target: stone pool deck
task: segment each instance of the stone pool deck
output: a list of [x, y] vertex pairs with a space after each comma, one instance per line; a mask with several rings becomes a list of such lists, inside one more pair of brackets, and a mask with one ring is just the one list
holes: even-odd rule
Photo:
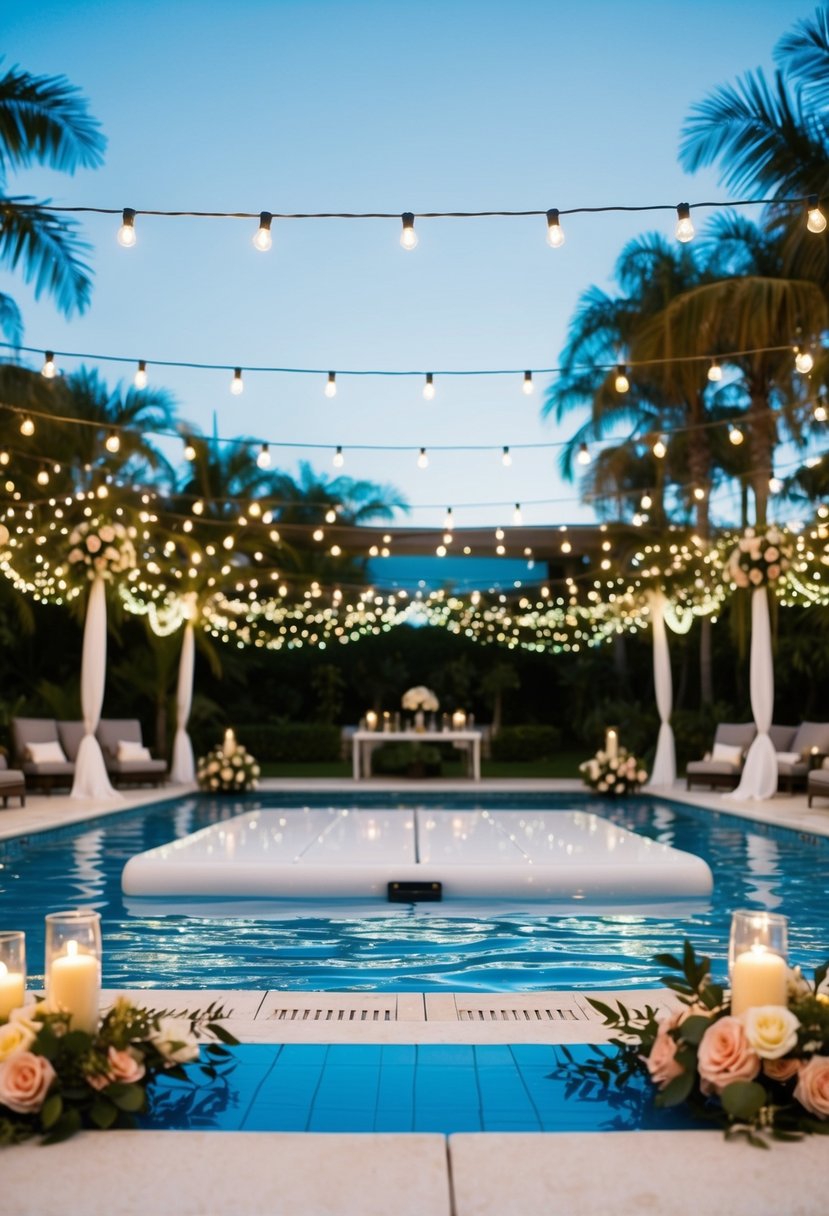
[[[733, 1216], [825, 1216], [829, 1191], [829, 1144], [822, 1136], [763, 1152], [710, 1131], [586, 1133], [335, 1134], [189, 1131], [88, 1133], [47, 1149], [32, 1144], [0, 1151], [0, 1211], [6, 1216], [330, 1216], [527, 1216], [577, 1216], [661, 1214], [696, 1216], [701, 1209]], [[581, 993], [479, 994], [352, 994], [153, 990], [153, 1002], [195, 1007], [215, 996], [231, 1012], [230, 1027], [244, 1043], [579, 1043], [603, 1041], [606, 1032]], [[22, 835], [172, 797], [186, 790], [129, 791], [122, 801], [92, 807], [64, 796], [30, 797], [28, 807], [0, 809], [0, 838]], [[829, 835], [829, 801], [807, 808], [805, 795], [780, 795], [766, 803], [739, 804], [707, 791], [686, 792], [678, 783], [674, 789], [655, 791], [673, 799], [790, 828], [810, 836]], [[578, 782], [481, 782], [475, 790], [523, 791], [583, 789]], [[328, 789], [339, 794], [356, 787], [349, 781], [284, 781], [264, 784], [283, 790]], [[469, 782], [429, 782], [429, 791], [470, 789]], [[650, 1003], [671, 1004], [671, 993], [648, 991]], [[357, 786], [392, 791], [397, 785], [374, 781]]]

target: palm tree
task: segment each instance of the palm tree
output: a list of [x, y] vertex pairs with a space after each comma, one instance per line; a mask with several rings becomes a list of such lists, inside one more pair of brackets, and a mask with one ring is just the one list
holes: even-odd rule
[[[47, 289], [67, 316], [88, 306], [91, 289], [91, 272], [83, 260], [88, 246], [79, 239], [75, 224], [49, 210], [48, 203], [28, 196], [11, 197], [7, 193], [8, 172], [26, 168], [36, 162], [71, 174], [77, 167], [94, 168], [102, 164], [105, 140], [80, 91], [64, 77], [35, 76], [15, 66], [0, 76], [0, 261], [12, 270], [21, 269], [25, 282], [33, 282], [36, 298]], [[19, 310], [10, 296], [0, 293], [0, 327], [14, 344], [21, 342], [22, 322]]]
[[336, 509], [339, 523], [352, 525], [366, 523], [371, 520], [391, 520], [395, 509], [408, 510], [407, 504], [395, 487], [379, 485], [367, 480], [358, 480], [342, 475], [331, 478], [314, 470], [310, 463], [302, 461], [299, 466], [299, 477], [295, 478], [284, 472], [275, 473], [272, 480], [271, 492], [275, 501], [275, 512], [280, 522], [318, 524], [329, 507]]

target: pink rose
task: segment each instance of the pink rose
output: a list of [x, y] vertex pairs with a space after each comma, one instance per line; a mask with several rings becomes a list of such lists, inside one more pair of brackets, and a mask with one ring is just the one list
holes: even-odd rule
[[797, 1075], [801, 1066], [801, 1060], [789, 1058], [779, 1058], [777, 1059], [764, 1059], [763, 1064], [763, 1073], [773, 1081], [785, 1082]]
[[752, 568], [749, 573], [749, 580], [756, 586], [760, 585], [763, 581], [763, 573], [757, 568]]
[[0, 1065], [0, 1102], [13, 1111], [24, 1114], [36, 1111], [40, 1109], [56, 1075], [51, 1063], [44, 1057], [27, 1051], [19, 1051]]
[[749, 1045], [742, 1022], [737, 1017], [725, 1016], [712, 1023], [704, 1033], [698, 1051], [698, 1070], [700, 1075], [702, 1092], [706, 1094], [717, 1093], [732, 1082], [754, 1080], [760, 1069], [760, 1059]]
[[108, 1065], [107, 1072], [97, 1074], [87, 1077], [88, 1084], [97, 1090], [101, 1090], [111, 1083], [117, 1082], [128, 1083], [137, 1083], [145, 1074], [145, 1068], [143, 1060], [139, 1053], [129, 1048], [122, 1051], [111, 1045], [108, 1050]]
[[656, 1037], [649, 1056], [644, 1061], [650, 1075], [651, 1081], [661, 1089], [685, 1070], [676, 1060], [677, 1043], [670, 1032], [678, 1026], [685, 1016], [684, 1010], [660, 1022]]
[[766, 548], [764, 556], [766, 561], [770, 563], [777, 561], [780, 555], [778, 550], [774, 545], [770, 545]]
[[781, 571], [781, 566], [778, 564], [770, 564], [767, 569], [767, 576], [770, 581], [774, 581], [780, 577]]
[[94, 554], [98, 552], [102, 547], [102, 543], [99, 537], [94, 534], [90, 534], [86, 540], [86, 546], [89, 553]]
[[794, 1098], [810, 1113], [822, 1119], [829, 1117], [829, 1056], [813, 1056], [800, 1070], [797, 1084], [794, 1091]]

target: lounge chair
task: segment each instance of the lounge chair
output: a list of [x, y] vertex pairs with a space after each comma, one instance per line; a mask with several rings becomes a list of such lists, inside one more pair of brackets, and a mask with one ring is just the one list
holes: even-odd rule
[[57, 723], [54, 719], [38, 718], [12, 718], [12, 735], [17, 766], [22, 770], [28, 786], [42, 788], [49, 792], [59, 786], [71, 787], [75, 769], [74, 763], [68, 758], [60, 740]]
[[797, 729], [786, 749], [776, 747], [778, 766], [778, 786], [792, 792], [796, 784], [804, 786], [815, 758], [819, 761], [829, 753], [829, 723], [802, 722]]
[[148, 784], [157, 785], [163, 783], [167, 776], [167, 766], [166, 761], [152, 758], [148, 749], [144, 746], [140, 722], [136, 719], [101, 719], [96, 734], [101, 747], [108, 773], [114, 785], [133, 784]]
[[716, 728], [712, 750], [709, 756], [701, 760], [689, 762], [686, 767], [686, 780], [688, 790], [694, 783], [712, 788], [735, 788], [738, 784], [746, 752], [757, 734], [754, 722], [743, 723], [720, 723]]
[[807, 789], [807, 798], [808, 806], [811, 807], [813, 797], [829, 798], [829, 769], [823, 768], [819, 768], [808, 772]]
[[5, 755], [0, 754], [0, 797], [3, 803], [3, 808], [7, 807], [9, 797], [16, 796], [20, 797], [20, 805], [25, 807], [26, 795], [26, 789], [24, 773], [18, 769], [9, 769]]

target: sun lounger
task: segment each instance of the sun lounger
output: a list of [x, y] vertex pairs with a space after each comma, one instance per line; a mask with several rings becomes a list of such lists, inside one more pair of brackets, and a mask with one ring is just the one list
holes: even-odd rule
[[711, 753], [704, 759], [689, 762], [686, 767], [686, 780], [688, 790], [695, 784], [716, 788], [734, 788], [738, 784], [746, 753], [757, 732], [754, 722], [743, 723], [720, 723], [716, 729]]
[[68, 758], [60, 740], [57, 722], [53, 719], [43, 718], [12, 718], [12, 735], [17, 766], [22, 770], [27, 786], [43, 788], [48, 792], [57, 787], [71, 787], [75, 769], [74, 763]]
[[0, 794], [4, 809], [8, 804], [8, 797], [19, 796], [21, 806], [25, 806], [26, 796], [26, 789], [24, 773], [18, 769], [9, 769], [5, 755], [0, 754]]
[[791, 740], [790, 748], [781, 752], [778, 748], [778, 787], [792, 792], [796, 784], [804, 786], [810, 769], [817, 760], [819, 764], [823, 757], [829, 754], [829, 723], [802, 722]]
[[163, 783], [167, 775], [166, 761], [152, 758], [149, 751], [143, 744], [141, 725], [137, 719], [102, 719], [96, 733], [110, 778], [114, 785], [133, 784], [150, 784], [157, 785]]

